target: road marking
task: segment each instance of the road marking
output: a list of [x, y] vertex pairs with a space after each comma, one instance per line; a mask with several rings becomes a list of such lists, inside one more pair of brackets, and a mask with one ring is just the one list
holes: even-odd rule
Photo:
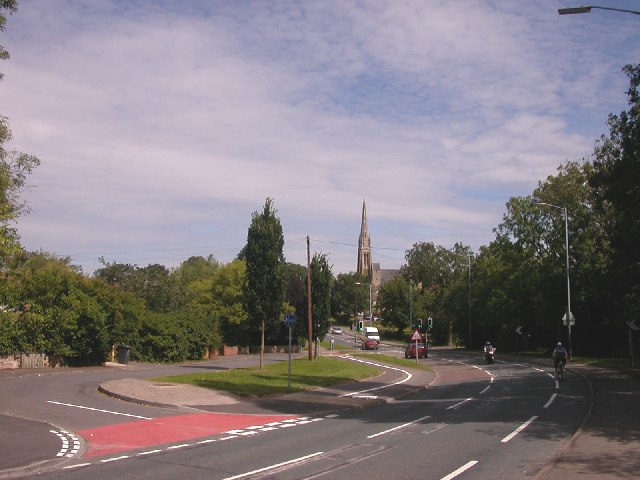
[[324, 452], [317, 452], [312, 454], [301, 457], [283, 462], [266, 467], [230, 477], [226, 477], [226, 478], [222, 480], [233, 480], [248, 477], [260, 473], [275, 469], [280, 467], [302, 462], [305, 460], [324, 454]]
[[466, 399], [451, 406], [447, 407], [447, 410], [452, 409], [454, 409], [474, 399], [471, 397]]
[[83, 406], [53, 401], [47, 401], [47, 403], [58, 405], [65, 406], [82, 409], [104, 413], [108, 413], [110, 414], [130, 417], [147, 420], [152, 420], [153, 418], [135, 415], [112, 411]]
[[122, 456], [116, 457], [100, 460], [100, 463], [108, 463], [121, 460], [130, 458], [127, 454], [126, 456]]
[[79, 468], [82, 467], [92, 465], [91, 463], [80, 463], [82, 464], [78, 464], [67, 466], [62, 467], [63, 469], [63, 470]]
[[[66, 457], [70, 458], [76, 455], [80, 449], [80, 442], [77, 436], [72, 433], [65, 430], [55, 431], [57, 430], [50, 430], [50, 432], [58, 436], [62, 443], [62, 447], [56, 456], [59, 457]], [[70, 443], [69, 438], [71, 441]]]
[[338, 397], [346, 397], [360, 395], [364, 393], [386, 388], [392, 387], [406, 382], [412, 378], [412, 374], [406, 371], [399, 368], [391, 367], [387, 365], [378, 364], [373, 362], [355, 358], [348, 355], [345, 355], [341, 357], [346, 359], [375, 366], [386, 369], [398, 371], [403, 373], [407, 376], [404, 379], [394, 383], [384, 385], [377, 387], [356, 392], [352, 392], [341, 395]]
[[501, 440], [501, 443], [505, 443], [509, 441], [517, 435], [534, 421], [537, 419], [537, 416], [532, 416], [532, 417], [520, 426], [510, 434]]
[[410, 422], [406, 423], [384, 431], [371, 435], [367, 436], [366, 438], [370, 439], [379, 436], [410, 426], [425, 419], [430, 418], [430, 416], [425, 416]]
[[479, 392], [479, 394], [483, 394], [484, 393], [492, 387], [489, 384], [488, 386], [483, 389], [483, 390]]
[[545, 409], [549, 407], [555, 399], [557, 395], [557, 393], [553, 393], [548, 401], [544, 406]]
[[454, 478], [464, 472], [479, 462], [475, 460], [473, 460], [464, 465], [448, 475], [442, 478], [441, 480], [450, 480]]

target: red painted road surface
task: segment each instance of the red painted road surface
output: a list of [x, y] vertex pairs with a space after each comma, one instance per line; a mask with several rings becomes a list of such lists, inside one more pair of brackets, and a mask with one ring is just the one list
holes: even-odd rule
[[242, 429], [252, 426], [258, 426], [298, 418], [294, 416], [266, 415], [248, 415], [207, 413], [205, 414], [191, 414], [136, 421], [83, 430], [77, 433], [83, 436], [89, 445], [86, 457], [98, 456], [153, 446], [161, 444], [178, 442], [217, 435], [232, 430]]

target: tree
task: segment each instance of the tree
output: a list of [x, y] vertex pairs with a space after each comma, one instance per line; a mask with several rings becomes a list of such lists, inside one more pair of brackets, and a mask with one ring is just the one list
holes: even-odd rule
[[637, 242], [640, 237], [640, 216], [638, 208], [640, 201], [640, 65], [627, 65], [622, 69], [629, 78], [629, 88], [627, 92], [629, 103], [629, 109], [617, 115], [610, 114], [608, 122], [610, 130], [609, 136], [602, 136], [595, 149], [595, 171], [590, 183], [596, 188], [599, 194], [596, 205], [599, 211], [611, 216], [609, 228], [611, 233], [612, 259], [611, 269], [608, 278], [613, 298], [611, 304], [610, 317], [623, 325], [625, 320], [635, 319], [640, 308], [640, 249]]
[[4, 263], [8, 257], [20, 251], [19, 236], [15, 224], [20, 216], [29, 212], [28, 204], [20, 199], [20, 194], [26, 183], [26, 177], [41, 163], [36, 157], [14, 151], [6, 151], [4, 145], [12, 139], [11, 133], [6, 117], [0, 116], [0, 262]]
[[[311, 288], [312, 332], [312, 337], [316, 342], [316, 349], [315, 356], [317, 356], [317, 341], [324, 339], [329, 329], [329, 319], [331, 312], [331, 294], [333, 278], [326, 254], [314, 253], [310, 264], [311, 270]], [[308, 311], [305, 309], [305, 321], [301, 323], [301, 332], [306, 333], [308, 329]]]
[[[5, 11], [9, 14], [15, 13], [17, 10], [17, 0], [0, 0], [0, 31], [4, 30], [6, 22], [6, 16], [1, 12]], [[2, 45], [0, 45], [0, 60], [8, 59], [10, 56], [8, 51], [4, 49]], [[2, 79], [3, 75], [0, 71], [0, 79]]]
[[332, 298], [332, 317], [344, 320], [348, 320], [358, 312], [368, 310], [368, 292], [364, 296], [362, 285], [368, 283], [368, 277], [357, 273], [338, 274], [333, 285]]
[[282, 310], [286, 285], [285, 286], [284, 267], [285, 261], [283, 252], [284, 242], [282, 227], [274, 209], [272, 199], [267, 197], [262, 213], [254, 212], [247, 236], [247, 242], [244, 254], [246, 259], [246, 279], [244, 290], [250, 321], [260, 330], [260, 369], [263, 370], [265, 328], [275, 326]]
[[403, 278], [399, 276], [383, 284], [380, 288], [378, 293], [378, 297], [381, 308], [382, 319], [382, 323], [387, 326], [391, 326], [396, 329], [398, 335], [401, 336], [407, 326], [409, 326], [409, 311], [410, 307], [409, 290], [409, 283]]

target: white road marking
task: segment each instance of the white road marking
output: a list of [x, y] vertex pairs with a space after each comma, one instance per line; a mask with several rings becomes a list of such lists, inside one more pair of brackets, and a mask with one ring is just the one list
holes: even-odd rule
[[73, 469], [82, 467], [92, 465], [91, 463], [80, 463], [82, 464], [77, 464], [69, 466], [66, 466], [62, 467], [64, 470], [69, 469]]
[[366, 438], [370, 439], [379, 436], [398, 430], [414, 424], [428, 418], [430, 418], [430, 416], [425, 416], [410, 422], [406, 423], [387, 430], [371, 435], [367, 436]]
[[311, 458], [324, 454], [324, 452], [317, 452], [312, 454], [301, 457], [283, 462], [266, 467], [230, 477], [226, 477], [226, 478], [222, 480], [233, 480], [252, 476], [253, 475], [271, 470], [284, 466], [293, 464], [298, 463]]
[[403, 373], [407, 376], [404, 379], [394, 383], [384, 385], [377, 387], [356, 392], [352, 392], [341, 395], [338, 397], [344, 397], [355, 396], [380, 389], [392, 387], [406, 382], [412, 378], [412, 374], [404, 370], [386, 365], [379, 364], [372, 362], [355, 358], [345, 354], [342, 358], [379, 367], [385, 369], [398, 371]]
[[557, 393], [553, 393], [548, 401], [544, 406], [545, 409], [549, 407], [555, 399], [557, 395]]
[[108, 463], [121, 460], [131, 458], [127, 455], [123, 456], [115, 457], [112, 458], [100, 460], [101, 463]]
[[534, 421], [537, 419], [537, 416], [532, 416], [532, 417], [520, 426], [510, 434], [501, 440], [501, 443], [505, 443], [509, 441], [517, 435]]
[[454, 478], [464, 472], [479, 462], [475, 460], [473, 460], [464, 465], [448, 475], [442, 478], [441, 480], [450, 480]]
[[447, 410], [456, 408], [474, 399], [471, 397], [466, 399], [451, 406], [447, 407]]
[[489, 384], [488, 386], [483, 389], [483, 390], [479, 392], [479, 394], [483, 394], [484, 393], [492, 387]]
[[94, 411], [116, 415], [131, 417], [136, 418], [150, 420], [154, 418], [135, 415], [105, 410], [89, 407], [59, 402], [53, 401], [47, 401], [47, 403], [64, 406]]

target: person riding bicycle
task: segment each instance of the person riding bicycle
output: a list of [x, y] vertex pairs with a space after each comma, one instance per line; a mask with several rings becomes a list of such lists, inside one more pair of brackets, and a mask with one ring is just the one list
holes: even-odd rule
[[491, 353], [494, 349], [494, 348], [488, 340], [485, 344], [484, 349], [484, 353]]
[[555, 368], [556, 372], [561, 361], [564, 369], [566, 363], [568, 354], [567, 351], [560, 341], [558, 342], [556, 347], [553, 352], [554, 366], [554, 370]]

